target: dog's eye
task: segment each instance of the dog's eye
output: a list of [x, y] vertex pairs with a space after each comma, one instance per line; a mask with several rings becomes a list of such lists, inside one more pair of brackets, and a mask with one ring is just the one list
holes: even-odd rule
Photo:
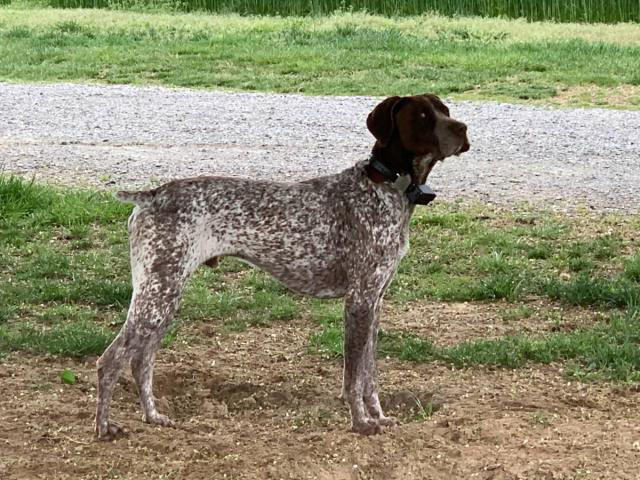
[[427, 114], [426, 116], [426, 113], [422, 112], [420, 115], [421, 118], [426, 118]]

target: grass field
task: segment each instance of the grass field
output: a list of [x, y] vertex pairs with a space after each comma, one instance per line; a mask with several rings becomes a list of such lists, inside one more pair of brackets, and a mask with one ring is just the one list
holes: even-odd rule
[[636, 64], [640, 54], [640, 27], [630, 24], [618, 25], [540, 24], [492, 19], [448, 19], [432, 16], [397, 19], [346, 13], [314, 18], [292, 18], [157, 14], [87, 10], [45, 10], [1, 8], [0, 19], [0, 81], [57, 81], [156, 84], [203, 88], [319, 94], [388, 95], [432, 91], [457, 98], [492, 99], [568, 105], [602, 105], [636, 109], [640, 104], [640, 74]]
[[[443, 345], [438, 339], [401, 329], [385, 329], [381, 335], [380, 354], [418, 362], [444, 361], [458, 367], [475, 364], [519, 367], [527, 363], [565, 362], [569, 374], [584, 377], [604, 377], [622, 381], [640, 380], [640, 258], [636, 233], [640, 220], [634, 217], [601, 217], [595, 230], [590, 217], [571, 218], [524, 208], [508, 211], [449, 204], [420, 210], [412, 222], [411, 253], [403, 262], [387, 296], [391, 318], [412, 305], [431, 300], [493, 304], [506, 324], [515, 326], [508, 335]], [[57, 190], [12, 178], [0, 179], [0, 353], [18, 350], [76, 356], [100, 354], [124, 320], [131, 292], [127, 256], [126, 219], [130, 209], [102, 192]], [[308, 343], [311, 351], [340, 357], [342, 348], [341, 305], [337, 302], [312, 300], [294, 296], [265, 274], [228, 259], [217, 269], [201, 268], [189, 286], [179, 316], [165, 342], [190, 340], [181, 336], [180, 326], [205, 322], [221, 334], [310, 317], [318, 326]], [[516, 326], [529, 318], [551, 329], [533, 334]]]
[[365, 11], [376, 14], [391, 15], [419, 15], [430, 12], [436, 12], [442, 15], [523, 18], [536, 21], [553, 20], [561, 22], [599, 22], [606, 23], [640, 21], [640, 4], [634, 0], [445, 0], [318, 0], [311, 2], [288, 0], [182, 0], [47, 0], [49, 6], [66, 8], [125, 7], [167, 8], [185, 11], [201, 10], [216, 12], [269, 15], [324, 15], [339, 10]]

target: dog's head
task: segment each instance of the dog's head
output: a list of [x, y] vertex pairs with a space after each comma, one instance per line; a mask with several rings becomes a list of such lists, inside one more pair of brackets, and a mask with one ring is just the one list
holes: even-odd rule
[[[468, 151], [470, 147], [465, 124], [450, 117], [449, 109], [435, 94], [425, 94], [406, 97], [393, 96], [386, 99], [374, 108], [367, 118], [367, 127], [377, 140], [374, 148], [389, 150], [398, 162], [412, 161], [412, 166], [405, 165], [403, 169], [410, 171], [414, 177], [425, 177], [413, 179], [422, 183], [435, 163], [439, 160]], [[396, 165], [397, 170], [401, 170], [403, 166]]]

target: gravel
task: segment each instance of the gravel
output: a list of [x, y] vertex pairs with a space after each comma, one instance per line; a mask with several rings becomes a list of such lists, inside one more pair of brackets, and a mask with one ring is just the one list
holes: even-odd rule
[[[0, 171], [58, 184], [106, 188], [147, 186], [172, 178], [207, 174], [251, 177], [291, 181], [339, 171], [366, 157], [373, 142], [365, 124], [367, 114], [381, 98], [368, 97], [315, 97], [296, 95], [222, 92], [155, 87], [78, 85], [74, 84], [29, 85], [0, 83]], [[569, 210], [585, 207], [599, 211], [637, 212], [640, 206], [640, 112], [599, 109], [560, 109], [482, 102], [448, 102], [453, 116], [468, 123], [472, 150], [437, 167], [428, 180], [441, 199], [472, 199], [502, 205], [524, 200], [551, 209]]]

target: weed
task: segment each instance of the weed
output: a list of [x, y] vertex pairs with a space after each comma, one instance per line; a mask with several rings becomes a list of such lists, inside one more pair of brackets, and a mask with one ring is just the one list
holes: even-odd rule
[[417, 396], [415, 398], [416, 405], [415, 410], [415, 416], [417, 420], [421, 421], [425, 421], [431, 418], [434, 412], [433, 400], [429, 399], [424, 405]]
[[534, 309], [526, 305], [519, 305], [519, 306], [502, 311], [501, 317], [504, 322], [508, 323], [513, 322], [524, 319], [530, 318], [534, 314]]

